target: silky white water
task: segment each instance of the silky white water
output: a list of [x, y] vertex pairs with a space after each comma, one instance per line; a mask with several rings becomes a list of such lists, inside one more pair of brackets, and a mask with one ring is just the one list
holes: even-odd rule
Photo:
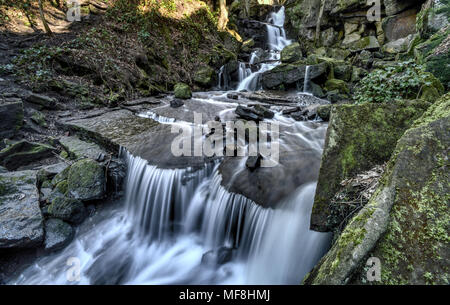
[[[79, 227], [74, 241], [60, 252], [40, 259], [10, 283], [19, 284], [298, 284], [305, 275], [328, 249], [330, 235], [309, 230], [309, 222], [315, 189], [315, 183], [304, 184], [277, 205], [277, 209], [263, 208], [241, 195], [230, 193], [222, 185], [217, 163], [206, 164], [202, 169], [162, 169], [148, 165], [146, 161], [123, 151], [122, 155], [128, 162], [128, 172], [124, 202], [116, 204], [95, 215]], [[219, 265], [202, 263], [202, 256], [209, 251], [221, 248], [233, 249], [231, 260]], [[295, 124], [295, 130], [311, 148], [321, 154], [323, 138], [312, 137], [308, 139], [300, 134], [308, 130], [307, 123], [287, 120], [281, 124]], [[79, 281], [69, 277], [74, 267], [68, 264], [69, 259], [79, 262]], [[235, 170], [243, 170], [244, 165]]]
[[[239, 82], [236, 91], [254, 91], [262, 89], [260, 78], [261, 74], [272, 69], [280, 64], [280, 53], [284, 48], [292, 43], [291, 41], [287, 39], [284, 28], [285, 16], [285, 8], [281, 7], [278, 12], [273, 12], [269, 15], [268, 22], [266, 26], [267, 36], [267, 40], [268, 58], [266, 59], [267, 63], [261, 63], [259, 68], [257, 71], [248, 73], [248, 69], [244, 78], [239, 77]], [[250, 55], [250, 65], [254, 64], [257, 57], [256, 51]], [[238, 73], [241, 77], [241, 72]]]

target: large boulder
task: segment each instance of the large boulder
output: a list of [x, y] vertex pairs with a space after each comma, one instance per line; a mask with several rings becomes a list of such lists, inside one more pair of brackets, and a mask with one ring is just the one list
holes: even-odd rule
[[181, 83], [177, 83], [174, 88], [174, 92], [175, 98], [184, 99], [189, 99], [192, 97], [192, 93], [190, 88], [187, 84]]
[[72, 164], [68, 173], [68, 191], [69, 195], [76, 199], [85, 201], [103, 198], [106, 190], [105, 179], [105, 170], [103, 166], [91, 159], [84, 159]]
[[24, 165], [26, 165], [35, 161], [50, 157], [52, 156], [55, 149], [51, 146], [43, 144], [30, 142], [23, 140], [11, 145], [7, 147], [0, 151], [0, 165], [4, 166], [9, 170], [14, 170]]
[[[274, 89], [280, 86], [280, 85], [289, 86], [296, 84], [299, 81], [303, 81], [305, 77], [306, 73], [306, 68], [307, 66], [302, 63], [295, 63], [291, 64], [282, 64], [269, 71], [263, 73], [262, 77], [262, 81], [264, 88], [269, 89]], [[327, 62], [322, 62], [322, 63], [310, 66], [309, 71], [309, 79], [313, 80], [327, 73], [329, 66]]]
[[19, 171], [0, 174], [0, 248], [22, 248], [39, 246], [44, 240], [43, 217], [39, 205], [39, 197], [37, 187], [37, 178], [36, 171]]
[[416, 21], [416, 30], [422, 37], [427, 38], [442, 29], [447, 27], [449, 24], [449, 2], [446, 3], [442, 0], [427, 0], [425, 4], [422, 7], [422, 9], [417, 16]]
[[24, 114], [23, 109], [23, 104], [21, 99], [15, 98], [10, 98], [8, 99], [0, 99], [0, 138], [9, 138], [14, 136], [18, 130], [22, 127], [23, 123]]
[[355, 52], [359, 51], [366, 50], [374, 51], [379, 49], [380, 47], [377, 37], [373, 36], [367, 36], [357, 40], [353, 40], [350, 42], [344, 43], [343, 41], [343, 47]]
[[318, 231], [330, 231], [334, 228], [328, 226], [328, 217], [330, 213], [329, 205], [332, 198], [337, 191], [342, 180], [350, 178], [360, 172], [371, 169], [375, 165], [384, 163], [389, 159], [395, 147], [397, 140], [401, 137], [405, 130], [411, 126], [414, 120], [421, 116], [430, 104], [426, 102], [419, 101], [415, 102], [401, 102], [380, 104], [340, 105], [333, 108], [327, 133], [325, 145], [311, 219], [311, 228]]
[[448, 93], [435, 103], [399, 140], [377, 189], [367, 205], [355, 215], [333, 245], [331, 249], [305, 278], [304, 284], [345, 284], [349, 283], [364, 284], [370, 283], [367, 278], [367, 270], [364, 266], [368, 257], [376, 257], [381, 261], [381, 284], [448, 284], [448, 266], [450, 262], [448, 227], [450, 220], [450, 208], [448, 203], [450, 188], [448, 182], [448, 148], [450, 144], [450, 97]]

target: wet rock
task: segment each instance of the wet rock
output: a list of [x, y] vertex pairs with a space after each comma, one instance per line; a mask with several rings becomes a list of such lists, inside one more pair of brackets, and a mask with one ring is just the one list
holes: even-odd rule
[[404, 102], [380, 104], [345, 105], [333, 105], [333, 111], [327, 133], [323, 156], [311, 219], [311, 228], [318, 231], [328, 231], [327, 218], [329, 214], [328, 205], [331, 199], [338, 190], [340, 182], [360, 172], [368, 170], [377, 165], [386, 162], [390, 157], [397, 141], [408, 127], [429, 107], [429, 103], [420, 101], [418, 102]]
[[296, 42], [284, 48], [281, 52], [281, 61], [284, 63], [292, 63], [302, 59], [302, 53], [301, 48], [299, 43]]
[[[42, 168], [38, 170], [38, 175], [37, 173], [38, 179], [38, 184], [41, 185], [45, 182], [52, 179], [53, 177], [62, 172], [66, 169], [68, 168], [68, 164], [63, 162], [55, 164], [54, 164], [42, 167]], [[63, 180], [67, 178], [62, 179]]]
[[291, 107], [293, 108], [284, 109], [282, 112], [283, 115], [287, 115], [291, 114], [295, 112], [297, 112], [301, 109], [298, 107]]
[[101, 155], [106, 155], [107, 153], [97, 144], [80, 140], [77, 136], [64, 136], [58, 140], [68, 154], [69, 158], [72, 159], [89, 158], [95, 160]]
[[348, 64], [341, 64], [343, 65], [338, 65], [334, 67], [334, 75], [336, 79], [338, 79], [348, 82], [351, 80], [353, 70], [353, 66]]
[[187, 84], [181, 83], [177, 83], [174, 88], [174, 92], [175, 98], [182, 99], [189, 99], [192, 97], [192, 93], [190, 88]]
[[0, 99], [0, 138], [9, 138], [13, 137], [22, 126], [24, 117], [23, 106], [22, 100], [17, 98], [11, 98], [7, 99]]
[[23, 140], [9, 146], [4, 149], [0, 151], [0, 164], [5, 167], [9, 170], [15, 170], [21, 166], [29, 164], [35, 161], [43, 159], [52, 156], [55, 149], [51, 146], [38, 143], [29, 142], [25, 140]]
[[294, 120], [299, 121], [304, 121], [306, 120], [305, 116], [304, 116], [302, 111], [298, 111], [298, 112], [291, 113], [291, 116]]
[[236, 108], [235, 112], [238, 117], [245, 120], [254, 121], [260, 121], [264, 119], [264, 117], [261, 113], [257, 113], [254, 109], [240, 105]]
[[52, 110], [56, 108], [57, 102], [55, 99], [44, 95], [33, 93], [32, 93], [26, 97], [26, 101], [40, 106], [42, 108]]
[[23, 248], [39, 246], [44, 239], [43, 218], [39, 205], [39, 194], [36, 186], [37, 182], [36, 171], [19, 171], [0, 174], [0, 232], [0, 248]]
[[105, 169], [98, 163], [90, 159], [84, 159], [73, 164], [70, 168], [68, 175], [68, 192], [73, 198], [85, 201], [104, 198], [105, 194], [106, 188], [105, 182]]
[[254, 111], [254, 112], [263, 117], [268, 119], [272, 119], [274, 117], [275, 113], [266, 107], [258, 104], [253, 106], [252, 107]]
[[201, 260], [202, 264], [204, 264], [212, 266], [221, 265], [231, 261], [231, 260], [233, 256], [233, 249], [231, 248], [223, 247], [217, 248], [219, 249], [209, 251], [204, 254], [203, 255]]
[[239, 99], [239, 95], [236, 93], [228, 93], [227, 96], [227, 98], [237, 100]]
[[108, 167], [107, 173], [108, 179], [107, 178], [108, 185], [108, 189], [112, 190], [114, 193], [118, 193], [122, 191], [122, 187], [123, 187], [127, 172], [127, 170], [126, 163], [121, 159], [113, 158], [110, 163]]
[[[268, 89], [272, 89], [276, 88], [281, 85], [287, 86], [291, 86], [295, 84], [299, 81], [304, 80], [306, 71], [306, 65], [302, 64], [281, 64], [273, 69], [262, 74], [262, 81], [264, 88]], [[327, 72], [329, 65], [325, 62], [319, 64], [310, 66], [309, 75], [310, 79], [312, 80], [319, 77], [323, 75]]]
[[82, 202], [76, 199], [60, 196], [56, 196], [51, 202], [51, 203], [47, 208], [47, 212], [51, 217], [58, 218], [73, 224], [77, 224], [81, 223], [85, 219], [87, 215], [87, 211]]
[[185, 103], [181, 100], [177, 98], [175, 98], [170, 101], [170, 106], [173, 108], [178, 108], [183, 106], [184, 104]]
[[62, 249], [70, 243], [74, 236], [74, 230], [72, 226], [59, 219], [54, 218], [48, 219], [45, 223], [45, 234], [44, 249], [48, 252], [56, 251]]
[[251, 171], [253, 171], [260, 167], [261, 165], [262, 156], [259, 154], [256, 156], [249, 156], [247, 159], [246, 163], [246, 167]]

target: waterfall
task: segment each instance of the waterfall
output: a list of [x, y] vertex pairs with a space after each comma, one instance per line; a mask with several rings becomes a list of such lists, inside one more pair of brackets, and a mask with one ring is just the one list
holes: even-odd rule
[[[261, 74], [272, 69], [280, 64], [280, 51], [290, 44], [291, 44], [291, 41], [287, 39], [284, 28], [285, 16], [285, 8], [282, 6], [278, 12], [273, 12], [269, 15], [268, 22], [266, 26], [267, 36], [267, 48], [269, 52], [268, 61], [271, 63], [261, 63], [258, 70], [250, 74], [244, 79], [240, 80], [236, 90], [239, 91], [256, 91], [262, 89], [260, 78]], [[256, 51], [251, 54], [250, 63], [252, 65], [257, 57]]]
[[310, 93], [308, 92], [309, 76], [310, 66], [306, 66], [305, 72], [305, 76], [303, 89], [303, 93]]
[[226, 65], [225, 65], [220, 68], [218, 78], [218, 86], [220, 89], [227, 90], [229, 87], [229, 77]]
[[[210, 163], [199, 169], [161, 169], [149, 164], [144, 160], [123, 150], [122, 154], [128, 163], [125, 202], [106, 216], [102, 215], [93, 228], [94, 220], [81, 226], [75, 241], [61, 252], [39, 259], [36, 264], [23, 272], [13, 283], [20, 284], [70, 284], [66, 278], [67, 260], [74, 257], [80, 261], [82, 279], [74, 284], [240, 284], [297, 284], [314, 265], [327, 249], [330, 235], [309, 231], [309, 217], [313, 203], [314, 185], [303, 186], [276, 209], [264, 208], [243, 196], [228, 192], [221, 184], [222, 179], [218, 169], [219, 163]], [[221, 247], [232, 249], [233, 257], [231, 261], [221, 266], [202, 265], [202, 256], [210, 250]]]

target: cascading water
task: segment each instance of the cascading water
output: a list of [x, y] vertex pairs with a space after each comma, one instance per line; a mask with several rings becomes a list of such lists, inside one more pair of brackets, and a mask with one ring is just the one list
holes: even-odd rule
[[[316, 183], [305, 183], [272, 208], [264, 208], [244, 196], [227, 191], [222, 185], [222, 177], [219, 171], [219, 160], [205, 164], [202, 168], [162, 169], [122, 150], [121, 155], [128, 164], [125, 196], [123, 200], [100, 211], [78, 228], [74, 241], [61, 251], [41, 258], [9, 283], [19, 284], [298, 284], [313, 267], [329, 247], [330, 235], [308, 230]], [[326, 126], [316, 122], [313, 130], [320, 130], [319, 136], [308, 135], [312, 127], [305, 122], [297, 122], [278, 113], [273, 120], [293, 128], [287, 133], [289, 140], [281, 144], [288, 147], [302, 141], [306, 149], [321, 155]], [[271, 14], [267, 31], [271, 58], [278, 62], [280, 50], [289, 43], [282, 28], [284, 21], [284, 7], [276, 13]], [[258, 76], [280, 63], [262, 63], [260, 70], [254, 73], [243, 63], [239, 68], [240, 88], [249, 90], [258, 88]], [[163, 124], [191, 124], [149, 112], [141, 116], [154, 119]], [[67, 262], [75, 260], [79, 262], [80, 278], [74, 281], [68, 276], [71, 266]], [[206, 259], [211, 252], [214, 259], [219, 251], [227, 251], [231, 254], [226, 261], [212, 263]], [[219, 85], [227, 88], [230, 82], [224, 66], [219, 73]], [[202, 103], [219, 103], [212, 99], [202, 99]], [[255, 62], [258, 55], [254, 53], [250, 61]], [[235, 172], [245, 169], [244, 163]]]
[[[285, 8], [282, 6], [278, 12], [273, 12], [269, 15], [268, 22], [266, 26], [267, 36], [267, 47], [269, 52], [268, 57], [265, 63], [261, 63], [259, 70], [255, 71], [239, 82], [238, 86], [236, 90], [241, 91], [245, 90], [250, 91], [255, 91], [261, 89], [260, 75], [265, 72], [270, 70], [280, 64], [280, 52], [287, 46], [291, 44], [291, 41], [287, 39], [284, 28], [285, 16]], [[257, 56], [256, 51], [251, 54], [250, 64], [252, 64]]]
[[306, 66], [305, 73], [305, 77], [304, 81], [303, 92], [304, 94], [308, 94], [309, 93], [308, 88], [309, 90], [309, 83], [310, 79], [309, 74], [310, 70], [310, 66]]
[[[222, 186], [217, 164], [212, 163], [199, 170], [187, 169], [161, 169], [148, 165], [146, 161], [125, 152], [129, 170], [126, 185], [125, 204], [107, 215], [97, 215], [101, 220], [92, 227], [92, 223], [83, 224], [79, 230], [76, 240], [61, 252], [41, 259], [33, 266], [24, 271], [13, 283], [20, 284], [204, 284], [296, 284], [310, 270], [326, 250], [329, 240], [328, 234], [309, 231], [309, 220], [315, 185], [311, 184], [301, 187], [276, 209], [263, 208], [243, 196], [230, 193]], [[208, 250], [226, 247], [233, 250], [233, 260], [223, 265], [202, 264], [202, 257]], [[67, 277], [68, 258], [79, 259], [81, 270], [80, 281], [70, 282]]]

